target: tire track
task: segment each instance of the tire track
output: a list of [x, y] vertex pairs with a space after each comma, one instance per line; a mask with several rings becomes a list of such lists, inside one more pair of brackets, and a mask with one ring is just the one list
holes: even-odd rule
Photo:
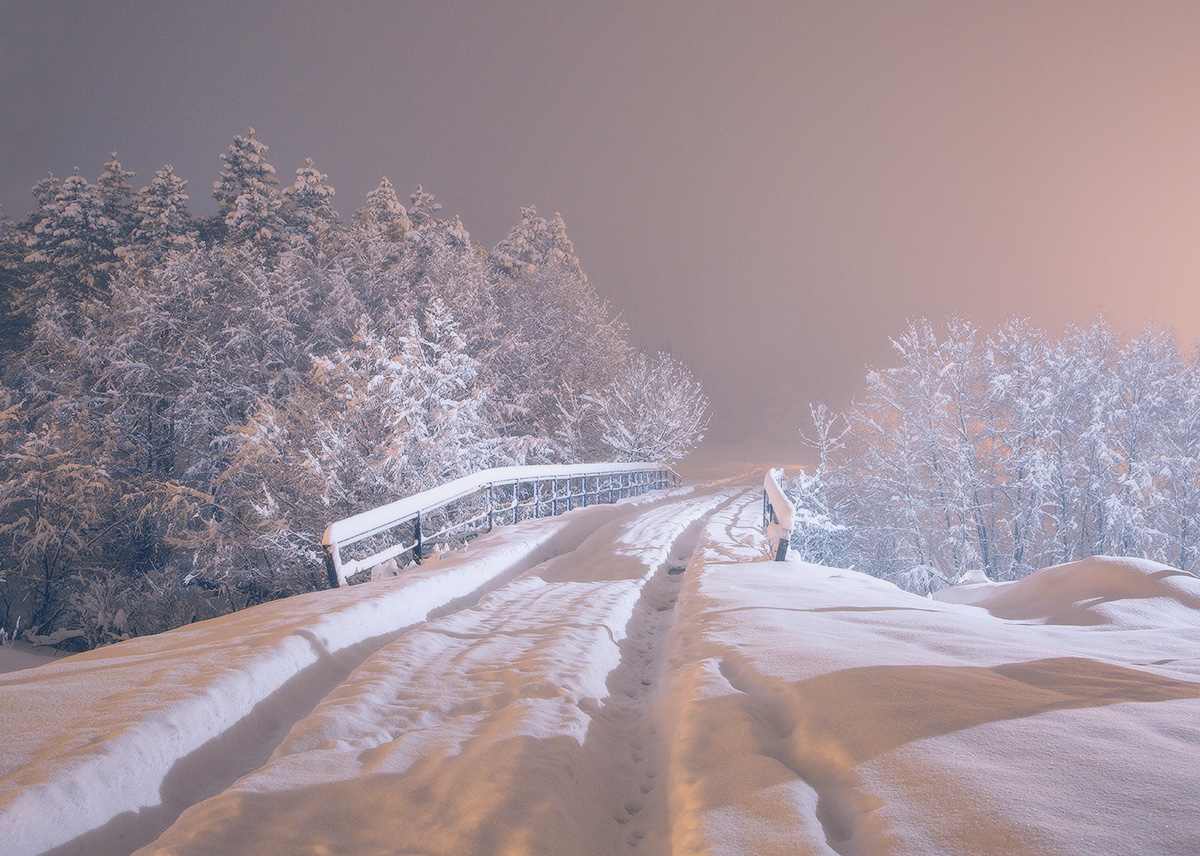
[[[352, 851], [411, 847], [426, 852], [545, 852], [564, 836], [596, 842], [599, 853], [611, 852], [601, 841], [577, 834], [596, 803], [594, 787], [617, 787], [595, 773], [591, 736], [610, 694], [608, 679], [621, 665], [626, 634], [637, 629], [640, 638], [664, 634], [670, 604], [674, 562], [687, 556], [674, 550], [684, 532], [695, 532], [730, 490], [661, 498], [596, 528], [574, 551], [559, 554], [478, 599], [474, 606], [422, 624], [376, 652], [293, 728], [267, 763], [218, 795], [187, 810], [146, 854], [188, 842], [189, 852], [216, 853], [253, 849], [252, 841], [286, 842], [304, 834], [296, 818], [329, 818], [328, 824], [346, 828], [346, 815], [362, 814]], [[637, 686], [654, 687], [649, 658], [637, 671]], [[630, 763], [643, 763], [648, 738], [642, 738], [630, 754]], [[623, 799], [634, 816], [645, 809], [632, 795]]]

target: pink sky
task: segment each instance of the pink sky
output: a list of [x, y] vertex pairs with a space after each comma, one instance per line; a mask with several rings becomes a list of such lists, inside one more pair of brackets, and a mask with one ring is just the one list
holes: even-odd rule
[[113, 148], [144, 182], [165, 161], [189, 180], [194, 212], [213, 210], [208, 191], [232, 136], [254, 126], [283, 178], [312, 156], [338, 190], [337, 208], [349, 215], [385, 173], [405, 194], [421, 182], [489, 248], [517, 221], [522, 204], [562, 213], [586, 270], [647, 348], [669, 347], [704, 379], [714, 405], [713, 438], [789, 436], [811, 398], [844, 404], [910, 317], [964, 314], [988, 328], [1015, 311], [1055, 329], [1067, 322], [1086, 323], [1100, 310], [1130, 332], [1149, 319], [1172, 327], [1188, 345], [1200, 337], [1200, 5], [1189, 2], [1020, 2], [486, 3], [429, 4], [282, 2], [176, 5], [15, 0], [0, 34], [0, 202], [11, 217], [28, 213], [30, 185], [47, 171], [95, 176]]

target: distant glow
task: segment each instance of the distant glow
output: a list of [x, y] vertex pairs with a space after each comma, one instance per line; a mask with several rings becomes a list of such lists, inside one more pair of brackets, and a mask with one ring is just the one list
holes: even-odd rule
[[165, 161], [190, 182], [196, 211], [212, 210], [206, 189], [232, 134], [255, 125], [285, 175], [312, 156], [330, 176], [341, 209], [354, 210], [385, 173], [402, 190], [424, 183], [490, 247], [516, 222], [522, 204], [563, 213], [585, 268], [649, 351], [667, 347], [693, 367], [714, 402], [713, 441], [788, 438], [811, 398], [840, 405], [858, 389], [866, 365], [888, 360], [888, 341], [911, 316], [965, 314], [987, 329], [1015, 311], [1048, 326], [1087, 321], [1100, 310], [1129, 331], [1151, 318], [1173, 326], [1184, 342], [1200, 338], [1200, 120], [1199, 5], [1190, 2], [1012, 4], [759, 2], [701, 9], [675, 0], [647, 5], [578, 4], [548, 14], [536, 4], [507, 8], [484, 2], [343, 8], [276, 1], [257, 4], [234, 26], [203, 7], [181, 4], [146, 15], [138, 8], [18, 0], [6, 13], [0, 48], [11, 75], [0, 92], [0, 201], [11, 217], [27, 213], [30, 186], [48, 171], [94, 174], [112, 149], [145, 180]]

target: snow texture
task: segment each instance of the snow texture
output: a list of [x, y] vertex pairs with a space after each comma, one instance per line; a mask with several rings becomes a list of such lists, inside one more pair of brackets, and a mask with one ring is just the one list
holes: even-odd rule
[[1016, 583], [967, 582], [926, 599], [859, 573], [792, 561], [766, 562], [759, 487], [711, 486], [672, 491], [498, 530], [464, 551], [390, 580], [292, 599], [0, 677], [0, 838], [12, 854], [522, 853], [905, 854], [1178, 854], [1199, 852], [1200, 740], [1200, 579], [1150, 562], [1099, 557], [1038, 572]]

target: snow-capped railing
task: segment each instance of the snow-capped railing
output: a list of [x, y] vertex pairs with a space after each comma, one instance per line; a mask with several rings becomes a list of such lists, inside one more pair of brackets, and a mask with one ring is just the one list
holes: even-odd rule
[[783, 561], [786, 557], [794, 522], [795, 508], [782, 490], [781, 481], [783, 473], [781, 469], [771, 469], [765, 474], [764, 481], [763, 512], [764, 518], [763, 524], [776, 561]]
[[[462, 543], [496, 525], [558, 514], [578, 506], [613, 502], [651, 490], [679, 486], [681, 477], [666, 465], [604, 463], [585, 465], [549, 465], [487, 469], [374, 509], [331, 523], [321, 541], [331, 586], [346, 585], [350, 576], [407, 555], [420, 564], [428, 546], [447, 542]], [[365, 543], [369, 554], [351, 560], [343, 556], [344, 549]]]

